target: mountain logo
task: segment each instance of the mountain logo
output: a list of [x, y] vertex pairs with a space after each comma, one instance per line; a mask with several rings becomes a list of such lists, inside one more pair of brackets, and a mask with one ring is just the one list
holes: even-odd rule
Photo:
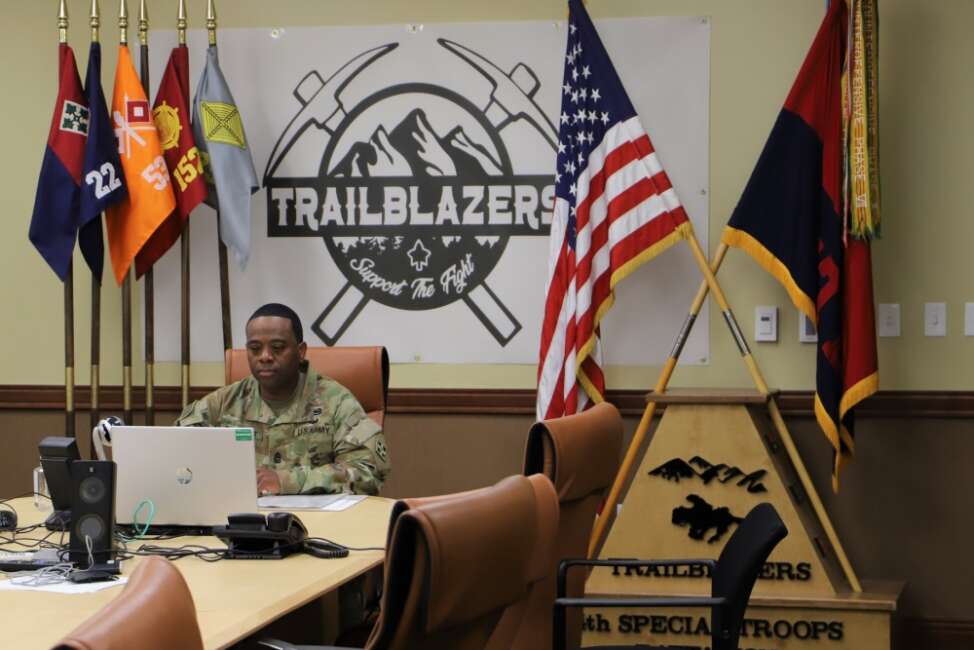
[[[762, 480], [767, 474], [767, 470], [760, 469], [747, 473], [735, 466], [729, 466], [723, 463], [714, 464], [699, 456], [694, 456], [687, 462], [680, 458], [673, 458], [647, 473], [652, 476], [679, 483], [681, 479], [692, 479], [699, 478], [703, 483], [708, 485], [716, 478], [719, 483], [726, 484], [734, 481], [736, 486], [746, 489], [748, 493], [759, 493], [768, 492]], [[699, 467], [699, 471], [694, 468]]]
[[267, 234], [271, 237], [320, 237], [346, 280], [310, 328], [325, 344], [335, 344], [370, 300], [401, 310], [431, 310], [462, 301], [502, 347], [521, 331], [521, 323], [486, 283], [512, 236], [548, 236], [554, 199], [554, 175], [527, 173], [509, 154], [512, 138], [534, 137], [539, 147], [557, 148], [557, 130], [533, 99], [540, 85], [534, 71], [520, 62], [508, 73], [479, 53], [448, 39], [437, 39], [436, 54], [461, 60], [488, 82], [489, 96], [479, 103], [450, 87], [450, 78], [437, 83], [410, 81], [369, 88], [368, 77], [387, 78], [399, 44], [390, 43], [359, 53], [325, 80], [313, 69], [297, 84], [294, 94], [302, 106], [277, 140], [264, 174], [268, 209]]

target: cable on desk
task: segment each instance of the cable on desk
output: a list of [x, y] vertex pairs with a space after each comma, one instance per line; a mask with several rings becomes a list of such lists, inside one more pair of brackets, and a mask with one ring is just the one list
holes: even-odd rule
[[[133, 526], [137, 532], [138, 537], [143, 537], [147, 533], [155, 515], [155, 507], [154, 502], [150, 499], [145, 498], [138, 503], [133, 514]], [[140, 531], [138, 520], [143, 507], [147, 510], [146, 519]]]
[[309, 537], [304, 541], [315, 541], [333, 545], [347, 550], [360, 552], [367, 551], [385, 551], [386, 547], [351, 547], [325, 538], [315, 537]]
[[10, 578], [11, 584], [25, 586], [36, 587], [60, 584], [69, 580], [69, 576], [76, 570], [73, 564], [69, 562], [62, 562], [54, 565], [30, 571], [21, 571], [7, 574]]

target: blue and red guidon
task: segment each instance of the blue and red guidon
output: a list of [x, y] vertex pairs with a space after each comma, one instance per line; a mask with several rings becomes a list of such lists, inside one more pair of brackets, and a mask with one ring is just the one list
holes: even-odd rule
[[645, 132], [587, 12], [579, 0], [570, 0], [555, 186], [555, 202], [551, 228], [548, 271], [539, 363], [537, 417], [542, 420], [582, 411], [587, 404], [604, 400], [605, 382], [601, 361], [600, 321], [614, 302], [614, 286], [642, 264], [692, 232], [691, 224]]
[[69, 269], [80, 223], [80, 186], [83, 171], [84, 149], [89, 127], [90, 113], [83, 94], [73, 51], [68, 45], [61, 43], [59, 47], [59, 88], [39, 178], [29, 233], [30, 240], [61, 280], [65, 280]]
[[845, 237], [842, 204], [843, 165], [841, 83], [847, 28], [846, 2], [832, 2], [742, 196], [721, 238], [726, 244], [744, 249], [784, 286], [796, 307], [816, 323], [818, 337], [815, 408], [816, 419], [835, 450], [834, 487], [843, 462], [854, 452], [852, 408], [879, 388], [869, 242]]
[[101, 214], [110, 206], [124, 199], [127, 195], [116, 139], [101, 85], [101, 51], [99, 42], [91, 42], [85, 82], [85, 94], [90, 113], [88, 133], [84, 155], [84, 171], [81, 192], [79, 243], [82, 253], [95, 278], [100, 282], [104, 264], [104, 247]]

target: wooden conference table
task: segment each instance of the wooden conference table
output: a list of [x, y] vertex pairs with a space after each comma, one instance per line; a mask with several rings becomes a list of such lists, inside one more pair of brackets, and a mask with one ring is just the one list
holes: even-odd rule
[[[207, 562], [194, 557], [185, 557], [174, 562], [188, 582], [194, 600], [205, 649], [223, 648], [246, 637], [287, 613], [336, 589], [353, 578], [381, 564], [385, 558], [382, 551], [354, 551], [344, 559], [319, 559], [304, 554], [294, 555], [282, 560], [226, 560]], [[17, 648], [36, 649], [49, 648], [122, 592], [120, 586], [90, 594], [74, 595], [19, 591], [0, 591], [0, 629], [5, 640], [15, 642]], [[384, 547], [388, 522], [393, 500], [371, 496], [343, 512], [296, 511], [309, 530], [309, 536], [323, 537], [351, 547]], [[29, 497], [9, 502], [17, 510], [20, 527], [40, 522], [49, 513], [38, 511]], [[215, 547], [224, 546], [216, 537], [183, 537], [172, 540], [146, 543], [176, 547], [191, 544]], [[142, 559], [137, 557], [123, 562], [123, 575], [129, 575]], [[42, 537], [47, 531], [41, 529], [23, 537]], [[130, 542], [129, 549], [137, 547], [142, 541]], [[10, 547], [0, 547], [5, 550], [24, 550]], [[49, 541], [58, 541], [56, 534]]]

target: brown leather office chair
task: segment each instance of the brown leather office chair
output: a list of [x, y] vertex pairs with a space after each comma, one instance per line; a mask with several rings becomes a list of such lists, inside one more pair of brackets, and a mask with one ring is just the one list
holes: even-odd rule
[[555, 491], [550, 482], [513, 475], [492, 487], [452, 497], [414, 500], [409, 510], [398, 512], [387, 557], [385, 592], [380, 617], [367, 648], [396, 650], [416, 648], [469, 650], [485, 648], [506, 607], [524, 599], [532, 583], [544, 574], [543, 566], [553, 561], [554, 537], [557, 531], [558, 509]]
[[[457, 494], [398, 501], [392, 512], [386, 558], [384, 590], [379, 618], [366, 646], [367, 650], [478, 650], [485, 648], [506, 608], [525, 600], [532, 584], [546, 574], [552, 560], [558, 523], [558, 503], [554, 487], [546, 477], [511, 476], [490, 487]], [[268, 639], [260, 641], [263, 647], [286, 650], [310, 648]]]
[[154, 556], [149, 556], [142, 559], [117, 597], [93, 616], [64, 638], [53, 650], [128, 650], [135, 647], [144, 650], [202, 650], [203, 646], [192, 596], [186, 583], [178, 569], [167, 560]]
[[[368, 415], [382, 427], [386, 405], [389, 379], [389, 360], [385, 348], [380, 346], [312, 347], [307, 348], [306, 360], [316, 371], [337, 381], [348, 389], [354, 395]], [[246, 349], [234, 348], [225, 351], [225, 380], [227, 384], [240, 380], [250, 375]]]
[[[548, 477], [554, 484], [560, 503], [560, 517], [555, 559], [548, 565], [545, 579], [535, 585], [523, 609], [511, 608], [499, 625], [489, 647], [493, 650], [548, 650], [552, 645], [551, 614], [556, 593], [556, 577], [558, 562], [563, 558], [586, 558], [588, 544], [598, 508], [618, 472], [623, 439], [622, 417], [613, 405], [603, 402], [579, 414], [538, 422], [530, 430], [526, 446], [524, 472], [528, 475], [539, 473]], [[569, 637], [569, 647], [579, 647], [581, 635], [581, 610], [568, 610], [568, 630], [575, 634]], [[577, 571], [569, 576], [568, 597], [584, 596], [585, 571]]]

